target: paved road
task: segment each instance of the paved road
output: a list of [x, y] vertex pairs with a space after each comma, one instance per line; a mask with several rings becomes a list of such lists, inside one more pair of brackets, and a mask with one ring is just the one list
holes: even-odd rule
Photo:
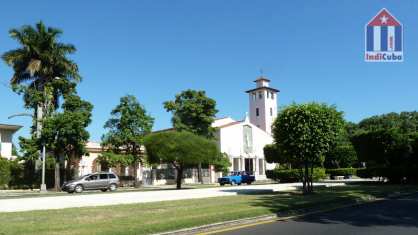
[[316, 234], [327, 235], [365, 234], [405, 235], [409, 234], [418, 235], [418, 195], [409, 198], [388, 200], [336, 210], [336, 211], [307, 216], [305, 217], [287, 221], [270, 223], [246, 228], [225, 233], [222, 235], [246, 235], [255, 234], [259, 235], [282, 234], [289, 234], [296, 235], [307, 234], [312, 235]]
[[[293, 190], [297, 187], [301, 187], [301, 183], [290, 183], [288, 184], [249, 185], [247, 186], [221, 187], [198, 189], [176, 190], [161, 190], [142, 192], [131, 192], [87, 194], [62, 196], [52, 196], [27, 198], [7, 199], [0, 200], [0, 212], [10, 212], [35, 210], [56, 209], [77, 207], [97, 206], [136, 203], [141, 203], [173, 200], [190, 199], [224, 196], [233, 196], [242, 193], [257, 193], [279, 191]], [[343, 186], [345, 183], [319, 183], [315, 185], [339, 186]]]

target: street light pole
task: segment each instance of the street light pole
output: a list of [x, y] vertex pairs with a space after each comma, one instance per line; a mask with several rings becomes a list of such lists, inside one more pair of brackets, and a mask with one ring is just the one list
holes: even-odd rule
[[47, 192], [47, 188], [45, 182], [46, 159], [46, 151], [45, 144], [43, 144], [42, 147], [42, 180], [40, 188], [40, 192], [42, 193], [46, 193]]

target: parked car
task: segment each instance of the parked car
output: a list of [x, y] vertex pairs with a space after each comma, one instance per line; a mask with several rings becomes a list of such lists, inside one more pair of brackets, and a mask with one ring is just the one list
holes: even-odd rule
[[218, 183], [222, 186], [226, 184], [236, 185], [240, 185], [243, 183], [250, 184], [255, 181], [255, 176], [251, 175], [244, 171], [240, 172], [232, 172], [227, 176], [222, 177], [218, 178]]
[[85, 190], [100, 190], [104, 192], [108, 190], [111, 191], [115, 191], [119, 184], [119, 179], [117, 175], [113, 173], [105, 172], [96, 172], [98, 173], [89, 174], [79, 177], [78, 179], [67, 182], [63, 182], [62, 191], [65, 191], [69, 193], [80, 193]]

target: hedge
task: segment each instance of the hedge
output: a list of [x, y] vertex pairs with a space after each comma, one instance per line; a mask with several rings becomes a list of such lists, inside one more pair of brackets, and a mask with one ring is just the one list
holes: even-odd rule
[[337, 176], [342, 176], [357, 175], [357, 168], [338, 168], [336, 169], [326, 169], [326, 174], [332, 176], [330, 177]]
[[418, 167], [416, 166], [408, 166], [404, 167], [370, 167], [372, 168], [359, 169], [356, 174], [360, 177], [364, 178], [381, 177], [386, 178], [392, 183], [418, 183]]
[[11, 179], [10, 170], [10, 165], [8, 160], [0, 156], [0, 189], [7, 188], [8, 185]]
[[[266, 173], [267, 178], [284, 183], [297, 182], [303, 181], [302, 180], [301, 173], [301, 170], [299, 169], [281, 170], [283, 169], [275, 169], [273, 170], [267, 170]], [[314, 168], [313, 177], [315, 182], [316, 181], [326, 178], [325, 168]]]

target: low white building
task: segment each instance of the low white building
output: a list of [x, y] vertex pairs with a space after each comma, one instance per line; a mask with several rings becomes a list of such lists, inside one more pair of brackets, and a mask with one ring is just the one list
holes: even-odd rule
[[12, 144], [13, 134], [16, 132], [22, 127], [17, 125], [0, 124], [0, 156], [4, 158], [11, 159], [17, 158], [15, 157], [17, 156], [13, 156], [12, 151], [13, 142]]
[[[227, 154], [231, 163], [230, 171], [245, 171], [254, 174], [257, 180], [261, 180], [266, 179], [265, 169], [273, 169], [276, 165], [266, 163], [263, 150], [264, 146], [273, 142], [271, 131], [271, 126], [274, 120], [277, 116], [277, 94], [279, 91], [273, 88], [269, 87], [270, 80], [261, 77], [254, 81], [257, 86], [253, 89], [246, 91], [249, 95], [249, 110], [244, 120], [237, 121], [229, 117], [225, 118], [216, 119], [212, 126], [216, 128], [216, 137], [220, 151]], [[175, 170], [166, 165], [161, 165], [153, 169], [146, 166], [139, 165], [137, 173], [138, 180], [145, 184], [170, 184], [175, 182]], [[88, 156], [83, 156], [79, 164], [79, 174], [81, 175], [102, 170], [108, 170], [101, 167], [97, 159], [102, 150], [99, 143], [90, 142], [87, 144]], [[209, 169], [203, 169], [203, 181], [207, 183], [215, 183], [220, 174], [215, 172], [211, 166]], [[185, 183], [197, 183], [197, 169], [189, 169], [186, 173]], [[133, 167], [111, 168], [121, 176], [133, 176]]]

